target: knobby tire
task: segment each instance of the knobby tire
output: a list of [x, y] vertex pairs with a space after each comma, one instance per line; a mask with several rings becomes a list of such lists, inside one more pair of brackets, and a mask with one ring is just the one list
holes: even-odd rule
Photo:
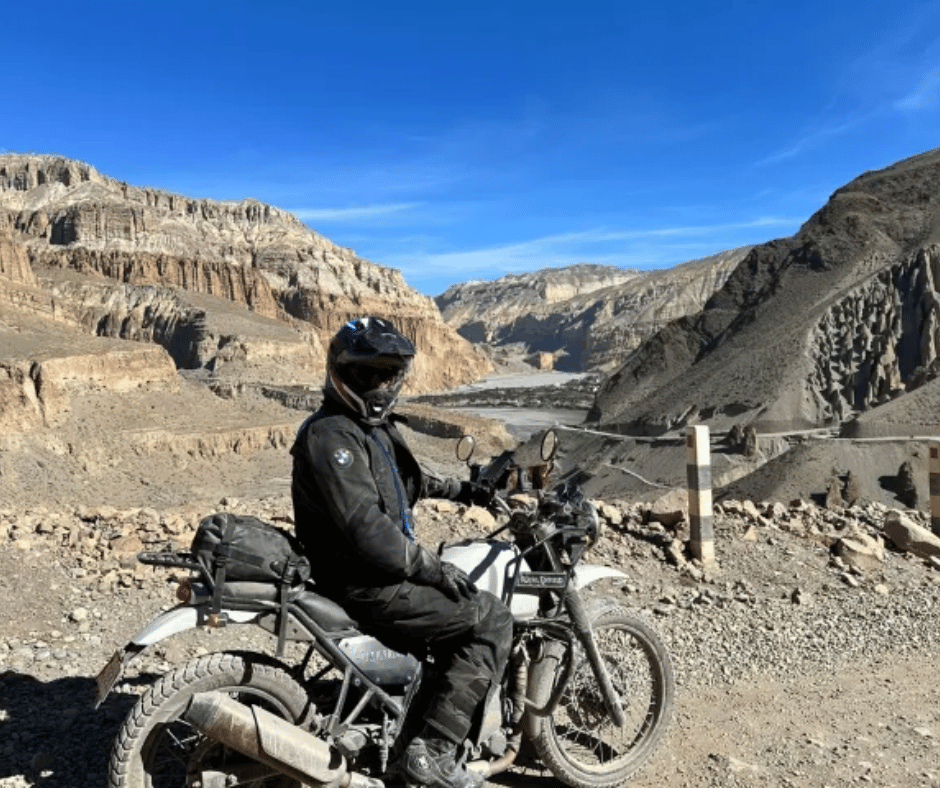
[[[128, 715], [115, 739], [110, 756], [108, 782], [109, 788], [187, 788], [187, 774], [205, 768], [223, 768], [229, 751], [198, 733], [180, 718], [194, 694], [209, 691], [227, 692], [247, 704], [261, 703], [268, 710], [294, 723], [302, 722], [309, 712], [307, 695], [300, 686], [285, 670], [270, 663], [227, 653], [218, 653], [197, 658], [176, 668], [159, 679], [145, 691]], [[272, 788], [298, 785], [279, 774], [258, 784]]]
[[[675, 681], [670, 658], [658, 635], [644, 622], [622, 609], [615, 609], [599, 614], [592, 622], [595, 640], [627, 718], [625, 726], [619, 730], [611, 720], [589, 663], [582, 653], [558, 707], [550, 717], [527, 719], [527, 729], [532, 743], [541, 760], [556, 778], [572, 788], [613, 788], [628, 779], [646, 762], [660, 741], [671, 718], [675, 692]], [[557, 659], [549, 659], [533, 665], [529, 696], [546, 700], [550, 695], [559, 672]]]

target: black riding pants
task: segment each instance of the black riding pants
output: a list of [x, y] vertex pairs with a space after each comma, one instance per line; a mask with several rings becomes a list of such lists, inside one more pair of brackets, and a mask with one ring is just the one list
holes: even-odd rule
[[489, 592], [477, 591], [472, 598], [455, 602], [434, 587], [414, 585], [406, 581], [400, 585], [375, 588], [345, 588], [344, 599], [337, 599], [359, 624], [360, 629], [398, 650], [432, 654], [441, 678], [425, 717], [426, 722], [447, 738], [460, 745], [467, 736], [475, 714], [492, 686], [500, 681], [508, 659], [513, 633], [513, 618], [507, 607]]

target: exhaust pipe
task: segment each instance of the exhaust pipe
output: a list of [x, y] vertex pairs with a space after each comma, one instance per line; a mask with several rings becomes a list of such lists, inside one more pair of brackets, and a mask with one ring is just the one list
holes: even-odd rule
[[478, 760], [467, 763], [467, 768], [479, 774], [485, 779], [508, 770], [514, 763], [521, 748], [522, 734], [522, 721], [526, 707], [526, 696], [529, 674], [529, 659], [523, 647], [516, 645], [510, 656], [510, 665], [513, 672], [513, 712], [509, 721], [511, 731], [505, 755], [493, 761]]
[[184, 719], [208, 737], [302, 783], [327, 788], [384, 788], [384, 782], [347, 769], [345, 759], [336, 749], [314, 735], [259, 707], [245, 705], [220, 692], [207, 692], [195, 694], [183, 715]]

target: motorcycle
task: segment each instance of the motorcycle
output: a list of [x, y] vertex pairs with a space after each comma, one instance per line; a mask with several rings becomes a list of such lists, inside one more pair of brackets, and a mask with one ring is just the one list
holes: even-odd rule
[[[427, 688], [435, 684], [432, 658], [399, 652], [360, 631], [339, 604], [319, 595], [310, 581], [286, 592], [272, 584], [230, 581], [219, 595], [210, 574], [186, 552], [144, 552], [137, 559], [147, 564], [187, 569], [191, 573], [178, 590], [180, 604], [156, 616], [119, 649], [98, 676], [98, 705], [108, 696], [130, 660], [150, 646], [192, 628], [239, 624], [254, 624], [278, 636], [277, 654], [225, 652], [200, 656], [173, 669], [144, 691], [114, 739], [109, 765], [109, 788], [275, 786], [313, 785], [334, 788], [378, 788], [402, 782], [394, 763], [420, 725]], [[651, 756], [671, 718], [675, 686], [670, 657], [655, 631], [612, 599], [590, 590], [602, 578], [627, 578], [622, 571], [581, 561], [601, 536], [598, 516], [574, 478], [549, 486], [558, 437], [548, 430], [541, 443], [541, 464], [522, 468], [508, 451], [485, 465], [470, 464], [474, 439], [466, 435], [458, 444], [458, 457], [469, 465], [471, 482], [488, 491], [498, 527], [485, 537], [441, 546], [441, 557], [463, 569], [479, 589], [491, 592], [508, 604], [515, 622], [511, 656], [501, 684], [491, 690], [459, 757], [486, 779], [517, 765], [545, 769], [571, 788], [612, 788], [626, 781]], [[292, 641], [303, 656], [292, 665], [282, 657], [284, 641]]]

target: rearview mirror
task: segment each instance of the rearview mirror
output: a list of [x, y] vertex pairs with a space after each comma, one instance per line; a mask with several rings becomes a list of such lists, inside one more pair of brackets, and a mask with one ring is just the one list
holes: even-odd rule
[[459, 460], [463, 462], [468, 462], [474, 453], [475, 447], [475, 440], [472, 435], [466, 434], [459, 439], [456, 448], [456, 455]]
[[542, 460], [547, 463], [554, 458], [558, 448], [558, 441], [557, 434], [553, 429], [549, 429], [544, 433], [541, 443], [540, 451]]

